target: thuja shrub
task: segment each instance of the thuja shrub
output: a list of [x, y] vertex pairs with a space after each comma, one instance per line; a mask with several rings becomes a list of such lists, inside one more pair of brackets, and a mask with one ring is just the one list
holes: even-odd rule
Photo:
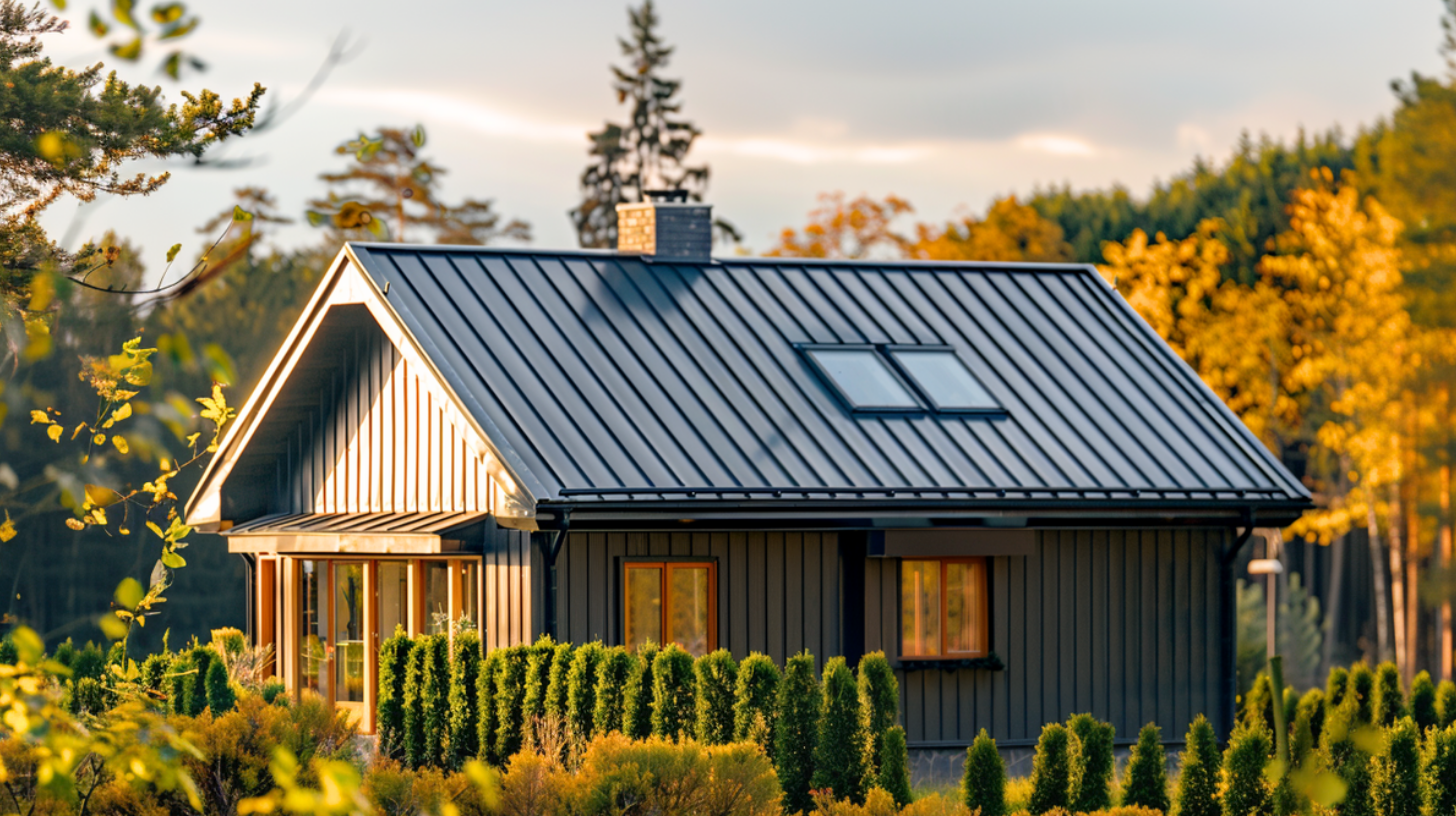
[[267, 704], [273, 704], [278, 701], [285, 704], [288, 700], [286, 693], [286, 686], [284, 682], [275, 677], [269, 679], [264, 682], [261, 688], [260, 693], [262, 700]]
[[1456, 722], [1456, 683], [1451, 680], [1444, 680], [1438, 685], [1436, 693], [1436, 710], [1439, 726], [1444, 729]]
[[636, 658], [622, 646], [606, 649], [598, 665], [593, 722], [593, 731], [599, 735], [623, 731], [623, 710], [627, 684], [635, 669]]
[[[542, 802], [539, 809], [515, 812], [600, 814], [617, 813], [665, 814], [721, 814], [725, 816], [767, 816], [778, 813], [779, 788], [771, 765], [753, 746], [740, 744], [711, 747], [689, 740], [678, 742], [657, 738], [634, 742], [618, 734], [600, 736], [585, 747], [579, 769], [556, 802]], [[509, 772], [502, 791], [503, 801], [522, 801]]]
[[596, 684], [599, 664], [605, 650], [598, 640], [577, 647], [567, 675], [567, 696], [566, 719], [568, 731], [572, 738], [582, 741], [590, 740], [593, 735]]
[[105, 656], [99, 647], [93, 642], [88, 642], [84, 648], [76, 652], [71, 664], [72, 676], [73, 680], [88, 678], [99, 680], [103, 672], [106, 663]]
[[1068, 723], [1069, 739], [1069, 809], [1089, 813], [1109, 807], [1111, 801], [1110, 790], [1114, 768], [1113, 744], [1115, 736], [1114, 728], [1108, 723], [1098, 722], [1090, 713], [1073, 716]]
[[1381, 748], [1370, 763], [1371, 785], [1371, 800], [1376, 813], [1386, 816], [1420, 816], [1422, 803], [1420, 762], [1421, 738], [1415, 722], [1409, 717], [1403, 717], [1384, 731]]
[[1456, 726], [1448, 726], [1428, 733], [1422, 749], [1420, 767], [1426, 812], [1430, 814], [1456, 814]]
[[813, 788], [831, 790], [838, 797], [862, 804], [864, 800], [864, 785], [867, 773], [865, 747], [867, 743], [865, 728], [860, 709], [858, 687], [843, 657], [833, 657], [825, 665], [821, 684], [822, 698], [815, 754]]
[[530, 742], [536, 722], [545, 715], [546, 692], [549, 685], [550, 671], [556, 646], [554, 639], [549, 635], [542, 635], [528, 650], [525, 688], [522, 703], [522, 716], [524, 725], [523, 740]]
[[1149, 723], [1140, 730], [1137, 743], [1132, 750], [1125, 773], [1122, 791], [1122, 804], [1167, 812], [1170, 804], [1167, 791], [1166, 756], [1162, 743], [1160, 727], [1153, 723]]
[[1370, 794], [1370, 755], [1363, 746], [1370, 740], [1363, 738], [1369, 727], [1360, 720], [1360, 702], [1351, 686], [1343, 703], [1333, 709], [1327, 709], [1325, 725], [1321, 741], [1320, 760], [1324, 767], [1341, 778], [1346, 787], [1345, 796], [1335, 808], [1339, 816], [1373, 816]]
[[962, 800], [967, 808], [984, 816], [1003, 816], [1006, 811], [1005, 795], [1006, 777], [1005, 767], [995, 742], [983, 727], [968, 749], [960, 789]]
[[693, 735], [696, 714], [695, 695], [694, 660], [690, 654], [675, 644], [668, 644], [656, 654], [653, 665], [653, 704], [651, 720], [653, 736], [676, 740]]
[[185, 712], [191, 716], [197, 716], [208, 706], [206, 680], [210, 669], [217, 657], [217, 653], [208, 647], [194, 646], [188, 653], [194, 672], [188, 675], [184, 688]]
[[622, 733], [632, 739], [644, 739], [652, 734], [652, 719], [654, 686], [653, 677], [653, 666], [659, 649], [657, 645], [650, 642], [637, 647], [637, 660], [624, 691]]
[[805, 651], [786, 660], [783, 679], [779, 686], [776, 720], [774, 724], [774, 762], [784, 794], [784, 810], [789, 813], [806, 812], [812, 805], [810, 793], [821, 700], [813, 656]]
[[405, 763], [411, 767], [421, 767], [427, 764], [428, 757], [426, 748], [425, 737], [423, 691], [423, 677], [426, 654], [429, 650], [425, 638], [416, 638], [411, 643], [406, 665], [406, 677], [402, 701], [403, 709], [403, 734]]
[[897, 806], [904, 807], [910, 803], [911, 797], [908, 749], [905, 732], [901, 726], [896, 725], [886, 730], [882, 740], [879, 758], [877, 780], [879, 787], [890, 794]]
[[379, 658], [376, 715], [380, 754], [386, 758], [401, 759], [404, 752], [404, 692], [408, 661], [412, 643], [402, 626], [397, 626], [393, 634], [379, 646]]
[[207, 706], [215, 716], [227, 713], [235, 707], [236, 697], [232, 688], [229, 683], [229, 677], [225, 665], [219, 660], [215, 660], [210, 663], [205, 680], [205, 689]]
[[1178, 780], [1174, 797], [1174, 810], [1181, 816], [1217, 816], [1222, 813], [1219, 791], [1221, 762], [1214, 729], [1206, 718], [1201, 713], [1193, 722], [1187, 732]]
[[1376, 669], [1371, 722], [1379, 727], [1386, 728], [1393, 725], [1406, 714], [1404, 697], [1399, 669], [1393, 662], [1386, 661], [1381, 663]]
[[443, 633], [426, 637], [427, 649], [421, 675], [421, 700], [424, 710], [423, 723], [427, 764], [432, 767], [442, 767], [446, 765], [449, 742], [449, 637]]
[[760, 746], [771, 756], [773, 741], [773, 722], [781, 674], [771, 659], [760, 653], [755, 652], [750, 654], [739, 664], [733, 712], [734, 716], [734, 740], [739, 742], [753, 740], [755, 725], [762, 731]]
[[466, 760], [474, 758], [479, 754], [478, 701], [478, 677], [482, 657], [479, 637], [475, 631], [467, 630], [456, 635], [450, 662], [450, 679], [447, 699], [449, 710], [449, 735], [448, 766], [454, 769], [460, 769]]
[[12, 640], [7, 636], [0, 640], [0, 664], [7, 665], [13, 665], [19, 661], [18, 651]]
[[168, 711], [174, 715], [191, 716], [188, 707], [188, 693], [191, 680], [196, 670], [189, 653], [180, 653], [173, 656], [169, 663], [166, 678]]
[[491, 651], [483, 657], [477, 672], [476, 684], [477, 710], [477, 744], [482, 760], [499, 766], [505, 759], [497, 754], [498, 710], [496, 699], [496, 689], [503, 656], [502, 650], [497, 649]]
[[872, 774], [878, 773], [878, 760], [883, 736], [898, 720], [899, 702], [898, 682], [888, 661], [881, 650], [862, 656], [857, 670], [860, 705], [869, 741], [869, 756]]
[[1356, 714], [1356, 722], [1365, 725], [1373, 724], [1375, 675], [1365, 663], [1361, 662], [1352, 666], [1350, 672], [1348, 686], [1346, 694], [1354, 698], [1357, 703]]
[[493, 677], [493, 703], [495, 711], [495, 742], [490, 753], [502, 765], [523, 747], [525, 681], [528, 668], [528, 646], [518, 645], [495, 651], [501, 655]]
[[1028, 811], [1035, 816], [1067, 807], [1070, 780], [1069, 753], [1069, 734], [1065, 726], [1058, 722], [1044, 725], [1035, 749], [1031, 779], [1032, 790], [1028, 803]]
[[143, 661], [140, 667], [140, 682], [147, 691], [159, 693], [164, 693], [166, 679], [172, 659], [170, 654], [159, 653], [150, 655]]
[[1302, 717], [1307, 719], [1313, 743], [1318, 744], [1322, 732], [1325, 715], [1326, 704], [1325, 693], [1318, 689], [1309, 689], [1299, 700], [1296, 706], [1295, 721]]
[[1240, 722], [1246, 725], [1262, 724], [1267, 728], [1273, 729], [1273, 696], [1271, 682], [1267, 672], [1258, 672], [1249, 692], [1243, 697]]
[[555, 647], [549, 672], [545, 699], [543, 708], [545, 717], [564, 724], [567, 720], [568, 677], [573, 660], [573, 645], [563, 642]]
[[1436, 708], [1436, 688], [1429, 673], [1423, 670], [1416, 675], [1411, 684], [1408, 700], [1409, 715], [1413, 720], [1422, 735], [1429, 728], [1438, 724], [1438, 718]]
[[733, 704], [737, 681], [738, 666], [728, 649], [719, 649], [697, 659], [694, 666], [695, 681], [696, 733], [698, 741], [708, 745], [726, 744], [733, 740], [734, 728]]
[[1328, 708], [1334, 708], [1341, 704], [1348, 689], [1349, 673], [1345, 668], [1336, 666], [1332, 668], [1329, 674], [1325, 691], [1326, 704]]
[[1240, 724], [1232, 734], [1223, 758], [1222, 773], [1222, 811], [1225, 816], [1248, 816], [1252, 814], [1265, 814], [1270, 812], [1270, 784], [1263, 770], [1272, 750], [1270, 734], [1262, 725]]

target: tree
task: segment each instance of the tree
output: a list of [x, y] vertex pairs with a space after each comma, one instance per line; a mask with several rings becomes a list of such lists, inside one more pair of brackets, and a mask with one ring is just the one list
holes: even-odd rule
[[843, 657], [833, 657], [825, 664], [822, 682], [822, 697], [814, 759], [813, 788], [833, 790], [835, 796], [862, 804], [868, 775], [865, 725], [861, 713], [858, 688]]
[[888, 661], [882, 651], [876, 651], [862, 657], [857, 668], [857, 677], [861, 714], [867, 739], [867, 753], [870, 775], [879, 773], [879, 762], [884, 734], [895, 725], [898, 718], [900, 700], [898, 682]]
[[1072, 736], [1069, 754], [1069, 808], [1077, 812], [1092, 812], [1109, 807], [1112, 799], [1110, 793], [1115, 761], [1113, 751], [1115, 733], [1112, 724], [1097, 721], [1091, 714], [1078, 714], [1068, 721], [1068, 730]]
[[815, 751], [822, 700], [815, 675], [814, 658], [806, 651], [786, 660], [783, 681], [779, 686], [777, 712], [774, 730], [774, 764], [784, 792], [784, 808], [788, 813], [807, 812], [812, 806], [810, 791], [814, 768]]
[[379, 646], [378, 687], [376, 713], [378, 723], [379, 749], [381, 756], [397, 759], [403, 757], [404, 745], [403, 731], [404, 725], [404, 693], [411, 642], [403, 627], [397, 625], [395, 632]]
[[734, 707], [737, 682], [738, 666], [728, 649], [719, 649], [697, 659], [694, 666], [696, 689], [696, 735], [699, 742], [708, 745], [722, 745], [734, 740]]
[[1222, 812], [1219, 777], [1221, 764], [1215, 735], [1212, 726], [1201, 713], [1192, 723], [1186, 736], [1180, 771], [1174, 797], [1175, 811], [1182, 816], [1219, 816]]
[[769, 657], [760, 653], [749, 653], [739, 665], [734, 704], [734, 741], [745, 741], [751, 739], [756, 723], [761, 723], [764, 730], [762, 747], [767, 755], [772, 755], [774, 713], [782, 675]]
[[1032, 790], [1028, 804], [1028, 811], [1035, 816], [1067, 807], [1070, 778], [1069, 754], [1069, 734], [1065, 726], [1059, 723], [1044, 724], [1035, 749], [1031, 779]]
[[694, 662], [690, 654], [675, 644], [667, 644], [654, 656], [652, 672], [652, 706], [651, 717], [652, 735], [677, 742], [693, 735], [696, 716]]
[[478, 678], [482, 660], [480, 640], [475, 631], [465, 631], [456, 636], [450, 663], [450, 687], [448, 692], [449, 726], [448, 762], [451, 769], [460, 769], [467, 760], [475, 758], [481, 751], [479, 743], [479, 711]]
[[1042, 217], [1033, 207], [1019, 202], [1014, 195], [993, 201], [984, 219], [967, 216], [941, 225], [917, 224], [917, 240], [906, 249], [910, 257], [948, 261], [1000, 261], [1063, 262], [1071, 259], [1071, 248], [1064, 240], [1061, 225]]
[[1005, 797], [1006, 771], [1004, 763], [994, 741], [983, 727], [968, 749], [961, 782], [962, 801], [970, 811], [986, 816], [1001, 816], [1006, 812]]
[[[910, 803], [912, 797], [910, 787], [910, 776], [907, 743], [903, 727], [896, 725], [887, 730], [883, 736], [877, 764], [878, 770], [876, 780], [878, 787], [889, 793], [896, 804], [902, 808]], [[991, 816], [987, 811], [983, 811], [984, 816]]]
[[1161, 741], [1161, 729], [1154, 723], [1149, 723], [1141, 729], [1137, 742], [1132, 750], [1126, 770], [1122, 794], [1122, 806], [1141, 807], [1168, 813], [1170, 803], [1167, 790], [1166, 757]]
[[1418, 816], [1422, 813], [1421, 758], [1421, 735], [1415, 723], [1408, 717], [1404, 717], [1385, 730], [1380, 752], [1371, 760], [1371, 799], [1376, 812], [1385, 816]]
[[598, 681], [598, 668], [605, 652], [604, 648], [598, 640], [580, 646], [575, 650], [567, 678], [566, 724], [571, 738], [585, 743], [591, 739], [594, 733], [595, 694]]
[[623, 705], [623, 734], [632, 739], [644, 739], [652, 735], [652, 714], [654, 707], [654, 663], [659, 650], [656, 644], [650, 642], [637, 646], [637, 661], [627, 681]]
[[864, 195], [846, 203], [844, 192], [821, 193], [819, 208], [809, 214], [809, 223], [801, 230], [787, 228], [782, 231], [778, 244], [765, 254], [769, 256], [843, 259], [863, 259], [877, 251], [904, 254], [910, 246], [909, 238], [892, 230], [891, 224], [900, 216], [914, 211], [909, 202], [892, 195], [879, 202]]
[[662, 76], [675, 48], [664, 44], [657, 31], [659, 20], [652, 0], [644, 0], [642, 7], [628, 9], [630, 37], [618, 40], [626, 66], [612, 66], [613, 88], [619, 104], [628, 104], [631, 110], [627, 125], [606, 122], [600, 131], [589, 133], [591, 162], [580, 177], [582, 202], [570, 213], [582, 248], [615, 248], [617, 237], [616, 204], [644, 202], [648, 190], [686, 190], [691, 201], [701, 201], [710, 176], [707, 165], [686, 166], [687, 156], [701, 131], [681, 115], [683, 105], [677, 98], [682, 81]]
[[623, 731], [623, 704], [629, 679], [635, 670], [637, 659], [623, 647], [618, 646], [606, 649], [599, 664], [593, 719], [595, 733], [605, 734]]

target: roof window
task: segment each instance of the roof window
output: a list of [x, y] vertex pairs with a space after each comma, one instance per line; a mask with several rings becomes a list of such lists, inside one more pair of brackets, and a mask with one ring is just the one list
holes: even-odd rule
[[893, 360], [937, 411], [947, 412], [964, 411], [1000, 411], [1001, 407], [972, 373], [963, 360], [950, 348], [890, 347], [888, 351]]
[[806, 354], [828, 381], [836, 387], [842, 397], [855, 411], [912, 411], [923, 410], [921, 403], [878, 351], [873, 346], [853, 346], [825, 347], [805, 348]]

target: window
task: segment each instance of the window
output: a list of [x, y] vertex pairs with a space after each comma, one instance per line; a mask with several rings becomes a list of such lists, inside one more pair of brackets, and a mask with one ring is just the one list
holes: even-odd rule
[[701, 656], [716, 649], [716, 571], [714, 563], [664, 562], [627, 562], [624, 569], [623, 592], [623, 625], [626, 645], [633, 649], [647, 642], [676, 643], [694, 656]]
[[808, 357], [830, 383], [838, 390], [841, 397], [855, 410], [874, 411], [896, 411], [919, 410], [922, 406], [907, 386], [873, 347], [846, 346], [838, 348], [816, 347], [805, 349]]
[[958, 411], [999, 410], [1000, 407], [957, 354], [950, 349], [892, 348], [888, 351], [896, 363], [938, 411]]
[[953, 659], [979, 657], [988, 654], [988, 624], [985, 559], [980, 558], [958, 558], [954, 559], [905, 559], [901, 561], [901, 653], [904, 658], [927, 659]]

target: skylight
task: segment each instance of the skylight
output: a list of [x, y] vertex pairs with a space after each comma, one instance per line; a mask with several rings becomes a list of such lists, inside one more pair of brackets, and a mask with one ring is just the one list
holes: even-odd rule
[[806, 349], [807, 354], [853, 409], [865, 411], [902, 411], [923, 409], [920, 403], [886, 361], [873, 347], [819, 348]]
[[938, 411], [960, 411], [999, 410], [1000, 406], [975, 377], [965, 363], [952, 349], [940, 349], [890, 348], [889, 352], [897, 364]]

